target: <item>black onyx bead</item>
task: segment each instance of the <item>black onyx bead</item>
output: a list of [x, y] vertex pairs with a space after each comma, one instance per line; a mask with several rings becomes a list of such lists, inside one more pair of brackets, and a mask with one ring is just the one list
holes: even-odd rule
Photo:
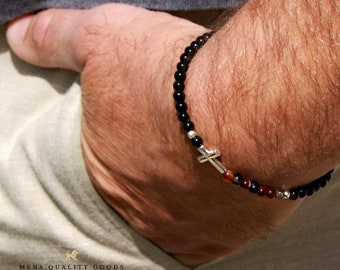
[[193, 53], [193, 48], [192, 50], [191, 46], [187, 46], [189, 47], [186, 47], [184, 53], [188, 55]]
[[195, 137], [191, 139], [191, 141], [193, 146], [198, 148], [202, 146], [203, 142], [202, 138], [198, 136], [195, 136]]
[[183, 122], [183, 126], [184, 130], [189, 131], [194, 130], [194, 123], [189, 120], [185, 122]]
[[312, 187], [315, 192], [319, 190], [320, 189], [320, 185], [319, 180], [315, 180], [317, 181], [314, 181], [311, 183]]
[[320, 180], [318, 181], [321, 188], [325, 187], [327, 185], [327, 181], [326, 178], [320, 178], [322, 179], [318, 179]]
[[290, 195], [289, 199], [293, 200], [297, 200], [299, 196], [298, 190], [296, 189], [291, 189], [290, 191]]
[[179, 101], [181, 102], [177, 102], [176, 105], [176, 110], [180, 113], [186, 112], [187, 108], [187, 104], [183, 101]]
[[183, 62], [184, 62], [188, 63], [189, 61], [189, 59], [188, 54], [187, 56], [184, 52], [180, 57], [180, 61]]
[[253, 193], [257, 193], [259, 190], [260, 189], [260, 185], [259, 184], [255, 182], [251, 182], [249, 189], [250, 192]]
[[305, 188], [302, 187], [298, 189], [298, 194], [300, 198], [302, 198], [306, 196], [306, 192]]
[[184, 101], [185, 97], [185, 93], [183, 92], [176, 92], [178, 91], [174, 92], [173, 97], [176, 101], [181, 102], [179, 101]]
[[192, 59], [195, 54], [195, 52], [190, 46], [185, 49], [185, 53], [188, 57], [189, 60], [193, 60]]
[[190, 44], [190, 46], [193, 50], [194, 51], [196, 52], [197, 51], [199, 47], [197, 41], [196, 40], [194, 41]]
[[184, 122], [188, 120], [189, 120], [189, 114], [186, 112], [182, 112], [184, 113], [179, 113], [178, 115], [178, 119], [182, 122]]
[[201, 36], [200, 36], [196, 39], [197, 45], [198, 43], [198, 48], [200, 48], [203, 44], [204, 46], [205, 41], [203, 37]]
[[178, 92], [180, 92], [184, 91], [185, 86], [183, 82], [177, 81], [175, 81], [173, 85], [174, 90]]
[[213, 34], [214, 33], [205, 33], [203, 36], [203, 37], [205, 40], [209, 40]]
[[188, 68], [188, 64], [185, 62], [179, 62], [177, 65], [177, 70], [181, 72], [186, 72]]
[[307, 196], [311, 196], [314, 192], [313, 185], [312, 184], [308, 184], [305, 189], [306, 189]]
[[197, 43], [193, 42], [192, 42], [189, 47], [192, 55], [193, 55], [193, 56], [197, 53], [198, 49]]
[[181, 71], [177, 71], [174, 76], [174, 77], [176, 80], [177, 81], [184, 82], [186, 78], [186, 73]]

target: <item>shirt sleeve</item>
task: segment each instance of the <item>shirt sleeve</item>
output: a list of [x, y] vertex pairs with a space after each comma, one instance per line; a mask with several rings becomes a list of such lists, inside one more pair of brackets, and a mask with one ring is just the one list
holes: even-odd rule
[[14, 0], [10, 1], [6, 0], [0, 0], [0, 24], [3, 24], [15, 18], [28, 13], [50, 8], [76, 8], [81, 9], [90, 8], [102, 4], [112, 2], [119, 2], [139, 6], [150, 9], [167, 11], [186, 10], [201, 10], [216, 9], [233, 8], [241, 6], [246, 0], [189, 0], [185, 1], [181, 0], [172, 0], [168, 1], [164, 0], [41, 0], [37, 1], [27, 0]]

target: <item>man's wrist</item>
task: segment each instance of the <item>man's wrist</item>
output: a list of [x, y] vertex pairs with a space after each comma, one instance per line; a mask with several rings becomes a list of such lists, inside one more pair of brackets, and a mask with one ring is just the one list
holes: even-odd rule
[[[268, 26], [270, 20], [279, 25], [279, 19], [287, 15], [287, 23], [292, 27], [297, 23], [287, 10], [279, 10], [269, 18], [265, 10], [254, 9], [254, 5], [250, 7], [246, 7], [224, 26], [205, 46], [193, 61], [188, 71], [187, 88], [188, 101], [193, 119], [200, 134], [204, 135], [207, 145], [213, 147], [221, 147], [224, 161], [227, 166], [248, 176], [262, 181], [273, 186], [289, 188], [307, 183], [327, 172], [340, 161], [336, 150], [339, 145], [339, 126], [338, 111], [339, 99], [332, 94], [332, 85], [338, 79], [337, 75], [336, 63], [328, 64], [332, 55], [335, 60], [337, 52], [325, 46], [327, 54], [322, 56], [313, 53], [322, 63], [333, 70], [319, 72], [320, 82], [311, 73], [316, 60], [303, 57], [304, 64], [294, 62], [295, 53], [289, 44], [293, 43], [298, 48], [303, 47], [312, 50], [320, 50], [320, 47], [314, 48], [314, 44], [303, 44], [301, 38], [306, 33], [297, 25], [295, 30], [301, 37], [287, 37], [285, 31]], [[333, 74], [333, 79], [322, 81], [326, 77], [321, 74]], [[334, 41], [330, 40], [329, 47], [334, 49]], [[324, 100], [323, 104], [319, 104], [318, 97]], [[321, 82], [325, 85], [320, 89]], [[272, 44], [281, 39], [278, 44]], [[317, 123], [318, 127], [310, 124]]]

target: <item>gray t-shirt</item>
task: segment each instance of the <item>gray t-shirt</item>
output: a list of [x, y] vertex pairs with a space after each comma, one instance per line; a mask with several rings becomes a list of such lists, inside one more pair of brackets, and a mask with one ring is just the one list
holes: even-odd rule
[[198, 10], [217, 9], [221, 9], [233, 7], [237, 7], [243, 4], [247, 0], [188, 0], [184, 1], [180, 0], [173, 0], [169, 1], [163, 0], [42, 0], [38, 1], [26, 0], [14, 0], [12, 1], [0, 0], [0, 24], [4, 23], [23, 14], [49, 8], [89, 8], [98, 5], [110, 2], [117, 2], [129, 4], [157, 10], [166, 10], [170, 11], [181, 10]]

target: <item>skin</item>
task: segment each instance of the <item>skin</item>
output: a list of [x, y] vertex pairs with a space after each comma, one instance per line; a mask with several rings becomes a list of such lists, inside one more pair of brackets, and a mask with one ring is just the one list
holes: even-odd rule
[[[7, 32], [8, 43], [18, 56], [34, 65], [72, 69], [81, 73], [83, 114], [81, 137], [84, 157], [90, 178], [100, 194], [134, 229], [184, 264], [193, 265], [226, 255], [272, 230], [289, 217], [302, 201], [284, 201], [261, 198], [222, 180], [218, 172], [208, 164], [199, 164], [195, 159], [198, 153], [190, 144], [177, 118], [172, 97], [173, 74], [180, 54], [195, 38], [209, 29], [167, 14], [119, 4], [111, 4], [88, 10], [48, 10], [35, 15], [26, 16], [11, 23]], [[269, 1], [250, 1], [232, 19], [228, 21], [198, 53], [190, 65], [186, 82], [186, 99], [196, 132], [204, 138], [204, 144], [210, 148], [216, 147], [221, 151], [223, 163], [232, 170], [266, 185], [285, 189], [306, 184], [324, 174], [340, 162], [339, 147], [340, 143], [339, 42], [339, 1]]]

